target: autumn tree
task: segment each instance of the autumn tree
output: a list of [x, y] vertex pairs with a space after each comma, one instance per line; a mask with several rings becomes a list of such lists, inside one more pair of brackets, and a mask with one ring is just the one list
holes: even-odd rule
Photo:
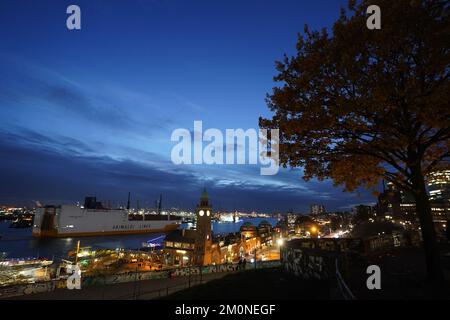
[[285, 56], [277, 65], [278, 74], [273, 79], [280, 84], [267, 97], [268, 106], [274, 112], [271, 119], [260, 119], [261, 128], [280, 128], [280, 163], [285, 166], [304, 168], [304, 179], [316, 178], [321, 179], [331, 178], [336, 185], [342, 185], [348, 192], [360, 186], [375, 188], [384, 179], [391, 182], [399, 188], [411, 192], [415, 199], [424, 245], [428, 278], [436, 283], [440, 282], [443, 278], [426, 184], [427, 173], [449, 165], [450, 123], [449, 47], [450, 39], [449, 8], [445, 1], [406, 1], [378, 0], [377, 4], [381, 9], [381, 30], [370, 30], [366, 27], [367, 7], [373, 3], [365, 0], [361, 2], [349, 1], [348, 10], [343, 10], [331, 30], [311, 31], [306, 25], [303, 33], [298, 36], [296, 56], [291, 57]]

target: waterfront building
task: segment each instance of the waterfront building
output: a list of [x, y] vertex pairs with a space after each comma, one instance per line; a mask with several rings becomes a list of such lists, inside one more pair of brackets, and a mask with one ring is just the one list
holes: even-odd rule
[[170, 233], [165, 237], [164, 242], [164, 247], [165, 263], [169, 265], [176, 265], [181, 266], [193, 264], [194, 258], [195, 242], [195, 238], [192, 230], [184, 230], [176, 230]]
[[167, 258], [168, 264], [177, 265], [195, 264], [200, 266], [212, 264], [212, 232], [211, 225], [212, 209], [210, 205], [207, 192], [204, 190], [201, 196], [200, 201], [196, 209], [196, 228], [194, 229], [177, 230], [170, 233], [166, 236], [164, 243], [164, 251]]
[[249, 238], [256, 237], [257, 235], [257, 228], [250, 222], [245, 222], [240, 228], [241, 237], [244, 239]]
[[254, 257], [256, 249], [265, 248], [274, 244], [276, 239], [274, 237], [282, 238], [282, 231], [280, 226], [273, 228], [269, 222], [265, 220], [262, 221], [256, 226], [249, 222], [244, 223], [241, 227], [239, 232], [223, 235], [213, 236], [211, 225], [212, 209], [206, 190], [204, 190], [200, 198], [200, 201], [196, 208], [196, 225], [195, 229], [176, 230], [168, 234], [164, 241], [164, 248], [163, 250], [166, 264], [179, 266], [196, 265], [201, 266], [213, 264], [230, 263], [236, 263], [242, 258]]
[[195, 248], [194, 252], [195, 256], [195, 265], [207, 265], [211, 264], [212, 231], [211, 226], [212, 207], [211, 207], [206, 189], [205, 188], [200, 198], [200, 202], [197, 206], [196, 211], [196, 227]]

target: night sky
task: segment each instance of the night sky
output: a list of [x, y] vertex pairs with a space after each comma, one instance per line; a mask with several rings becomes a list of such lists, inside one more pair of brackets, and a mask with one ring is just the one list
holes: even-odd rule
[[[162, 192], [164, 207], [194, 208], [203, 187], [207, 187], [215, 209], [228, 210], [287, 211], [308, 212], [310, 203], [322, 203], [329, 210], [342, 210], [356, 204], [374, 202], [374, 198], [366, 191], [350, 194], [332, 186], [331, 181], [305, 183], [301, 178], [301, 170], [282, 169], [276, 176], [260, 176], [259, 166], [241, 165], [173, 165], [169, 154], [176, 143], [170, 141], [171, 132], [177, 128], [193, 129], [193, 120], [202, 120], [204, 128], [258, 128], [258, 116], [271, 116], [264, 99], [274, 85], [272, 78], [276, 73], [274, 62], [282, 58], [283, 54], [294, 55], [297, 34], [306, 23], [312, 28], [329, 27], [339, 14], [339, 9], [347, 1], [223, 0], [187, 1], [183, 0], [87, 1], [43, 1], [1, 0], [0, 9], [0, 204], [32, 204], [33, 199], [46, 203], [68, 203], [82, 200], [85, 195], [94, 195], [113, 204], [125, 204], [128, 191], [132, 193], [133, 205], [138, 198], [142, 206], [152, 206]], [[81, 7], [81, 31], [69, 31], [66, 27], [66, 7], [74, 3]]]

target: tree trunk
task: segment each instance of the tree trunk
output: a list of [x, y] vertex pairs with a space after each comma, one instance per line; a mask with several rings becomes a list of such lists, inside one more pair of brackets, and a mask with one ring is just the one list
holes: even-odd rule
[[414, 187], [413, 193], [416, 203], [416, 209], [420, 224], [425, 254], [427, 273], [427, 278], [431, 283], [437, 287], [442, 287], [444, 282], [444, 278], [441, 261], [436, 239], [436, 233], [432, 216], [430, 203], [426, 189], [423, 175], [419, 167], [412, 169], [412, 180]]

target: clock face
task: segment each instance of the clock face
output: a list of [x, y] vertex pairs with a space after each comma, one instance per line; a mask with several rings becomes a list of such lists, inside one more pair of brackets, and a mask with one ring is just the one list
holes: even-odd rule
[[206, 212], [207, 216], [210, 216], [210, 211], [208, 209]]
[[204, 215], [204, 211], [202, 210], [200, 210], [199, 213], [200, 216], [203, 216]]

